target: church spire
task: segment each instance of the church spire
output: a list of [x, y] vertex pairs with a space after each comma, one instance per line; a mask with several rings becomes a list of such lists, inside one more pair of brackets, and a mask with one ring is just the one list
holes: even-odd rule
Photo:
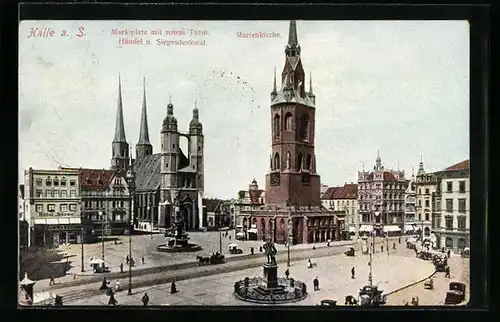
[[139, 140], [138, 144], [150, 144], [149, 137], [148, 125], [147, 116], [146, 97], [145, 84], [145, 76], [143, 79], [143, 99], [141, 117]]
[[118, 97], [117, 110], [116, 119], [115, 132], [115, 136], [113, 142], [126, 142], [123, 115], [122, 97], [121, 90], [121, 80], [120, 75], [119, 73], [119, 78]]
[[276, 67], [274, 67], [274, 76], [273, 89], [272, 93], [275, 94], [273, 93], [277, 93], [276, 75]]
[[309, 92], [311, 96], [315, 94], [313, 94], [312, 77], [312, 72], [310, 72], [310, 88]]
[[419, 169], [417, 173], [417, 176], [420, 176], [425, 174], [424, 166], [423, 161], [422, 154], [420, 157]]
[[298, 39], [297, 34], [296, 21], [291, 19], [289, 27], [289, 31], [288, 46], [291, 48], [296, 48], [298, 45]]

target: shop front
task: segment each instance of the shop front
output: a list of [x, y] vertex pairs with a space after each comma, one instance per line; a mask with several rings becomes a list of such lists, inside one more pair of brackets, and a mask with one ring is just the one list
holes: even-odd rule
[[39, 246], [48, 247], [57, 247], [61, 245], [68, 244], [72, 244], [81, 243], [81, 229], [80, 225], [76, 224], [70, 224], [66, 225], [35, 225], [34, 231], [35, 237], [34, 236], [35, 245]]

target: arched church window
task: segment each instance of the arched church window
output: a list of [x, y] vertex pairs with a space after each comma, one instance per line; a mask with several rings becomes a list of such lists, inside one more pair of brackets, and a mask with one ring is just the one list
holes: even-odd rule
[[274, 130], [275, 138], [279, 138], [280, 136], [280, 118], [279, 114], [276, 114], [274, 117]]
[[291, 131], [292, 129], [292, 119], [293, 117], [291, 113], [289, 111], [285, 116], [285, 131]]
[[302, 153], [299, 153], [297, 157], [296, 171], [300, 171], [302, 169], [303, 165], [303, 157]]
[[310, 154], [307, 155], [306, 164], [306, 169], [311, 170], [313, 169], [311, 169], [312, 163], [312, 158]]
[[309, 117], [307, 114], [305, 114], [301, 117], [300, 128], [300, 140], [303, 141], [308, 141], [309, 139], [309, 130], [310, 126]]
[[280, 170], [281, 166], [280, 168], [280, 158], [279, 153], [276, 152], [274, 158], [274, 169], [276, 170]]
[[287, 152], [286, 165], [286, 169], [290, 169], [291, 167], [291, 156], [290, 152]]

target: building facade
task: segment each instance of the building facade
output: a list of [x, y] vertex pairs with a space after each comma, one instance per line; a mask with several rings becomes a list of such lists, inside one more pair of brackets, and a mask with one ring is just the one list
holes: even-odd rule
[[412, 174], [411, 179], [407, 180], [407, 188], [405, 192], [405, 199], [404, 230], [405, 233], [411, 233], [415, 231], [416, 215], [416, 200], [417, 196], [416, 191], [416, 179], [412, 169]]
[[85, 242], [95, 241], [98, 237], [113, 235], [121, 235], [128, 234], [128, 223], [130, 219], [130, 194], [124, 172], [117, 170], [94, 169], [84, 168], [66, 168], [60, 167], [60, 169], [67, 170], [74, 170], [79, 172], [80, 191], [81, 199], [81, 209], [83, 234]]
[[466, 247], [470, 247], [470, 173], [469, 160], [465, 160], [436, 173], [437, 187], [433, 197], [433, 216], [432, 221], [433, 231], [437, 238], [437, 247], [440, 248], [450, 249], [454, 252], [458, 252]]
[[50, 247], [57, 246], [68, 243], [80, 243], [82, 234], [81, 227], [81, 202], [79, 172], [75, 170], [67, 170], [63, 169], [53, 170], [42, 170], [30, 168], [25, 171], [25, 218], [29, 225], [29, 235], [30, 243], [39, 246]]
[[249, 186], [248, 190], [240, 190], [234, 203], [233, 204], [234, 210], [234, 214], [237, 232], [244, 234], [245, 238], [248, 238], [247, 233], [248, 225], [243, 225], [243, 219], [248, 217], [245, 212], [255, 211], [259, 210], [261, 206], [265, 205], [265, 191], [259, 188], [257, 181], [253, 179]]
[[426, 173], [422, 159], [419, 165], [419, 169], [417, 173], [416, 180], [416, 222], [415, 220], [416, 232], [423, 238], [431, 238], [432, 228], [432, 196], [435, 192], [437, 188], [437, 181], [436, 176], [432, 173]]
[[[143, 80], [143, 99], [139, 135], [139, 140], [135, 147], [136, 157], [132, 162], [129, 152], [129, 145], [126, 140], [123, 118], [123, 107], [121, 91], [121, 81], [119, 80], [117, 116], [116, 120], [115, 135], [112, 145], [111, 169], [126, 173], [131, 163], [135, 176], [135, 188], [133, 202], [134, 212], [133, 225], [135, 230], [150, 231], [164, 230], [172, 227], [175, 215], [174, 210], [175, 199], [179, 200], [179, 208], [187, 230], [196, 230], [201, 228], [203, 224], [202, 215], [202, 201], [204, 186], [204, 143], [203, 128], [199, 118], [199, 111], [195, 104], [193, 112], [193, 117], [189, 125], [189, 133], [183, 133], [178, 130], [177, 120], [174, 116], [174, 108], [171, 102], [167, 105], [167, 114], [164, 120], [160, 135], [161, 143], [160, 153], [153, 154], [153, 147], [149, 140], [145, 84]], [[181, 139], [187, 140], [188, 151], [183, 151], [179, 144]]]
[[370, 232], [374, 229], [376, 234], [391, 233], [401, 233], [404, 228], [405, 200], [405, 192], [407, 188], [407, 181], [404, 176], [404, 171], [386, 170], [382, 165], [380, 155], [377, 155], [376, 163], [372, 172], [364, 171], [358, 173], [358, 198], [361, 223], [360, 231]]
[[303, 243], [326, 242], [327, 240], [340, 239], [340, 226], [334, 213], [322, 207], [320, 196], [321, 188], [319, 175], [316, 170], [315, 151], [314, 145], [315, 139], [315, 122], [316, 102], [311, 79], [308, 92], [305, 87], [305, 74], [301, 57], [301, 48], [298, 42], [296, 22], [292, 20], [289, 27], [288, 43], [285, 49], [285, 63], [281, 75], [281, 89], [277, 90], [275, 73], [274, 85], [271, 95], [271, 135], [272, 139], [270, 160], [270, 170], [266, 177], [266, 203], [257, 210], [243, 213], [242, 225], [248, 230], [256, 231], [257, 239], [263, 240], [270, 239], [278, 243], [290, 242], [294, 244]]
[[328, 188], [321, 198], [322, 204], [327, 209], [338, 212], [345, 218], [345, 229], [350, 233], [356, 234], [359, 228], [359, 224], [360, 222], [359, 217], [358, 194], [358, 185], [353, 183], [347, 184], [347, 182], [344, 186], [330, 187]]
[[25, 187], [24, 184], [20, 184], [18, 192], [18, 224], [19, 230], [18, 228], [19, 235], [18, 233], [19, 240], [18, 240], [20, 248], [29, 247], [30, 245], [30, 241], [28, 237], [29, 233], [29, 225], [25, 218], [25, 199], [24, 195], [25, 191]]

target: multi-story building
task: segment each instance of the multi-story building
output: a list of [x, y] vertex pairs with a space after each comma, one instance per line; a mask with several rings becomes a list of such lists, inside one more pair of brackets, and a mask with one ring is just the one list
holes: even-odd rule
[[122, 235], [128, 233], [128, 223], [131, 217], [129, 212], [130, 194], [128, 190], [128, 185], [123, 171], [98, 169], [76, 168], [68, 168], [60, 167], [60, 169], [67, 170], [74, 170], [79, 172], [80, 192], [82, 203], [81, 207], [82, 215], [82, 226], [84, 230], [84, 241], [92, 241], [97, 239], [97, 237], [107, 235]]
[[404, 176], [404, 171], [386, 170], [382, 165], [380, 155], [377, 155], [376, 164], [372, 172], [364, 171], [358, 173], [358, 194], [359, 210], [362, 224], [359, 230], [369, 232], [375, 229], [376, 234], [389, 233], [400, 233], [404, 228], [405, 192], [407, 188], [407, 182]]
[[437, 247], [449, 249], [456, 253], [466, 247], [470, 247], [470, 173], [469, 160], [466, 160], [449, 167], [441, 171], [435, 173], [437, 184], [437, 188], [433, 196], [433, 216], [432, 221], [433, 231], [437, 238]]
[[340, 239], [341, 226], [333, 212], [321, 206], [321, 190], [320, 177], [316, 170], [315, 147], [315, 124], [316, 102], [310, 77], [309, 91], [306, 91], [305, 80], [305, 74], [301, 57], [301, 48], [298, 42], [296, 22], [292, 20], [289, 27], [288, 43], [285, 49], [285, 63], [281, 75], [281, 88], [277, 91], [276, 74], [274, 80], [274, 85], [271, 95], [271, 142], [270, 170], [266, 177], [266, 203], [258, 210], [244, 212], [242, 225], [256, 233], [258, 240], [270, 239], [278, 243], [305, 243], [324, 242], [328, 240]]
[[25, 217], [28, 222], [30, 227], [29, 234], [30, 243], [40, 246], [50, 247], [68, 243], [76, 243], [80, 242], [81, 234], [81, 210], [80, 206], [81, 202], [80, 191], [79, 172], [75, 170], [67, 170], [63, 169], [53, 170], [36, 170], [30, 167], [25, 173]]
[[265, 191], [259, 188], [257, 181], [253, 179], [249, 186], [248, 190], [240, 190], [234, 203], [233, 202], [235, 222], [236, 224], [237, 233], [242, 233], [245, 237], [247, 233], [246, 230], [248, 229], [247, 225], [243, 225], [243, 219], [247, 216], [242, 213], [249, 211], [254, 211], [259, 210], [261, 206], [265, 205]]
[[359, 220], [358, 197], [358, 185], [351, 182], [350, 184], [347, 183], [343, 186], [329, 187], [321, 197], [322, 205], [326, 208], [330, 210], [343, 213], [343, 217], [345, 218], [345, 227], [349, 233], [356, 233], [359, 228]]
[[[180, 209], [180, 216], [184, 219], [186, 230], [196, 230], [201, 228], [203, 224], [202, 213], [202, 202], [204, 183], [204, 140], [202, 124], [199, 120], [199, 111], [195, 104], [192, 120], [190, 121], [188, 133], [181, 133], [178, 129], [177, 120], [174, 116], [174, 108], [171, 102], [167, 105], [167, 114], [163, 122], [161, 133], [161, 146], [160, 153], [153, 154], [153, 148], [149, 139], [145, 85], [144, 81], [143, 99], [138, 143], [136, 145], [136, 159], [132, 161], [135, 174], [134, 211], [135, 217], [133, 221], [135, 229], [149, 231], [170, 228], [174, 220], [174, 204], [178, 202]], [[124, 174], [129, 168], [130, 161], [129, 146], [126, 140], [123, 116], [123, 106], [121, 92], [121, 81], [119, 80], [117, 116], [116, 120], [115, 135], [112, 145], [112, 155], [111, 164], [113, 170], [121, 170]], [[180, 139], [187, 140], [188, 151], [183, 151], [180, 146]]]
[[412, 174], [411, 179], [407, 180], [407, 188], [405, 192], [405, 203], [404, 226], [404, 232], [407, 233], [414, 232], [415, 228], [414, 226], [415, 222], [416, 208], [416, 179], [412, 169]]
[[419, 169], [416, 178], [416, 223], [415, 221], [416, 232], [423, 238], [429, 238], [433, 237], [431, 234], [432, 224], [431, 220], [432, 212], [432, 196], [437, 187], [437, 181], [436, 176], [432, 173], [426, 173], [422, 159], [419, 164]]
[[230, 207], [231, 203], [227, 200], [223, 200], [214, 198], [205, 198], [202, 200], [203, 206], [203, 220], [207, 222], [204, 225], [208, 230], [229, 227], [231, 219], [230, 214]]

